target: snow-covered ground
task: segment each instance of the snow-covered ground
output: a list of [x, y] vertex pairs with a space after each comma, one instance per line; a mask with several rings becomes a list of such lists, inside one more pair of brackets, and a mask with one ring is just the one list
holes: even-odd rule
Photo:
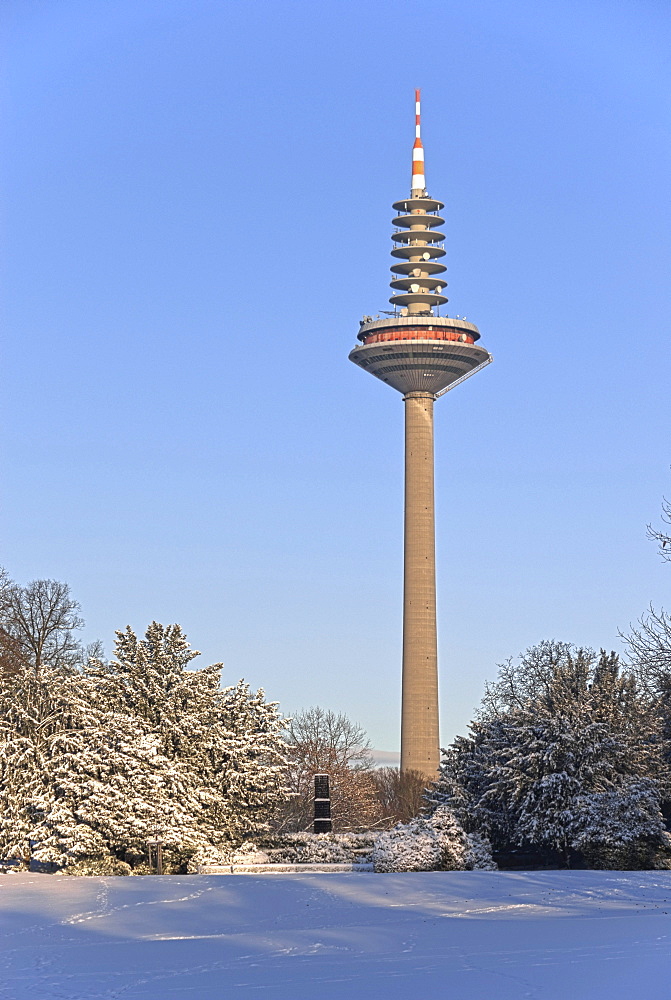
[[268, 997], [274, 1000], [376, 1000], [393, 997], [456, 1000], [627, 1000], [671, 997], [671, 872], [459, 872], [392, 875], [339, 874], [77, 878], [24, 874], [0, 878], [0, 997], [12, 1000], [174, 1000]]

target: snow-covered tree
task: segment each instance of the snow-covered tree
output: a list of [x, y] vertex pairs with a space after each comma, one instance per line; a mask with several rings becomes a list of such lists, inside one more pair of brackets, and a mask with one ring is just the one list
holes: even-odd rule
[[631, 674], [621, 671], [616, 654], [595, 656], [590, 650], [576, 650], [566, 644], [545, 643], [530, 650], [518, 664], [509, 663], [502, 666], [498, 682], [487, 691], [481, 713], [471, 727], [470, 739], [459, 738], [444, 756], [440, 778], [432, 796], [434, 804], [448, 803], [468, 829], [488, 831], [498, 849], [513, 845], [531, 845], [560, 851], [568, 865], [575, 850], [593, 858], [605, 845], [647, 843], [652, 849], [663, 841], [663, 825], [659, 802], [667, 777], [662, 751], [662, 736], [657, 717]]
[[199, 653], [192, 651], [179, 625], [164, 626], [154, 621], [140, 640], [130, 628], [118, 633], [114, 657], [107, 663], [92, 661], [87, 674], [97, 683], [98, 696], [119, 713], [128, 715], [156, 741], [156, 754], [172, 763], [175, 773], [176, 787], [195, 815], [200, 832], [217, 842], [223, 839], [240, 842], [248, 834], [266, 829], [270, 815], [285, 795], [282, 730], [284, 723], [276, 704], [266, 702], [262, 691], [252, 692], [244, 682], [222, 690], [219, 686], [221, 663], [195, 671], [186, 668]]
[[157, 827], [165, 830], [172, 841], [197, 845], [207, 840], [197, 823], [197, 814], [201, 807], [199, 790], [187, 770], [160, 753], [158, 739], [127, 715], [101, 707], [95, 687], [81, 676], [42, 666], [39, 677], [30, 672], [18, 682], [0, 684], [0, 793], [2, 800], [0, 827], [0, 850], [4, 856], [32, 856], [41, 861], [73, 863], [95, 843], [99, 846], [92, 853], [113, 853], [123, 858], [126, 853], [139, 858], [145, 853], [145, 842]]
[[83, 729], [94, 724], [88, 703], [81, 689], [78, 675], [72, 671], [43, 664], [37, 674], [30, 664], [20, 671], [0, 673], [0, 854], [4, 856], [24, 856], [28, 854], [30, 832], [38, 817], [54, 803], [49, 784], [53, 761], [64, 753], [68, 757], [71, 744], [64, 746], [63, 741], [72, 741], [80, 751], [79, 735]]
[[115, 862], [136, 864], [146, 853], [146, 841], [158, 832], [175, 858], [233, 843], [266, 828], [269, 816], [284, 793], [283, 722], [275, 706], [241, 682], [223, 690], [219, 687], [221, 664], [198, 670], [187, 669], [194, 656], [179, 626], [150, 625], [144, 638], [138, 640], [130, 628], [118, 634], [115, 657], [107, 663], [98, 658], [82, 664], [83, 651], [75, 636], [77, 607], [64, 586], [43, 580], [20, 589], [5, 578], [0, 579], [0, 629], [16, 655], [0, 660], [0, 857], [29, 857], [71, 866], [98, 859], [102, 870], [115, 870]]

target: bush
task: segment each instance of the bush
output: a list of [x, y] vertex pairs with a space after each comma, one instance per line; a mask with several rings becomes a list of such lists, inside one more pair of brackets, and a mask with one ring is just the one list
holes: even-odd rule
[[110, 855], [79, 858], [75, 863], [68, 865], [61, 870], [61, 874], [77, 876], [126, 876], [131, 875], [132, 869], [128, 864]]
[[493, 858], [491, 845], [488, 839], [483, 835], [476, 833], [467, 834], [467, 840], [469, 845], [466, 859], [467, 863], [466, 866], [468, 870], [497, 870], [498, 867]]
[[198, 850], [188, 859], [186, 869], [188, 874], [194, 874], [199, 872], [201, 866], [206, 865], [231, 865], [231, 850], [224, 848], [218, 848], [212, 845], [208, 845]]
[[281, 835], [266, 841], [264, 848], [269, 860], [274, 863], [362, 863], [368, 861], [373, 848], [376, 833], [364, 833], [322, 834], [300, 833]]
[[671, 870], [671, 835], [664, 833], [661, 839], [649, 840], [642, 839], [610, 844], [591, 845], [583, 849], [583, 859], [588, 868], [592, 869], [629, 871], [640, 870]]
[[[162, 852], [163, 870], [164, 874], [188, 874], [192, 858], [197, 854], [199, 848], [191, 844], [169, 844], [164, 847]], [[154, 861], [154, 872], [155, 870], [155, 859]]]
[[375, 842], [372, 858], [375, 871], [383, 873], [438, 870], [441, 866], [441, 854], [439, 842], [435, 833], [424, 820], [414, 820], [407, 824], [400, 824], [391, 830], [383, 832]]
[[419, 817], [407, 824], [400, 824], [391, 830], [381, 834], [375, 842], [372, 858], [376, 872], [391, 872], [467, 870], [477, 869], [492, 870], [496, 868], [488, 841], [479, 834], [467, 834], [447, 807], [441, 806], [428, 818]]

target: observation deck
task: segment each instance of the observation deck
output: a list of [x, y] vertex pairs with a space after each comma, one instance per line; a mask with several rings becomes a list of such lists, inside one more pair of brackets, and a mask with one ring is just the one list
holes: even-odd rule
[[361, 342], [348, 356], [351, 361], [405, 395], [411, 392], [425, 392], [438, 396], [492, 360], [488, 351], [476, 343], [480, 338], [479, 330], [475, 325], [464, 320], [430, 315], [409, 315], [396, 318], [362, 321], [358, 337]]

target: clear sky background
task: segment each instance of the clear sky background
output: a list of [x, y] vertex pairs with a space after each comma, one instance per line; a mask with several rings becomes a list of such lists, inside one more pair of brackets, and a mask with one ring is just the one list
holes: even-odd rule
[[443, 743], [464, 730], [497, 663], [546, 637], [621, 650], [618, 634], [651, 603], [669, 606], [671, 575], [644, 534], [671, 488], [669, 424], [671, 8], [666, 0], [110, 0], [4, 0], [6, 134], [2, 562], [20, 583], [39, 576], [66, 580], [83, 607], [87, 640], [100, 638], [111, 653], [114, 628], [179, 621], [206, 661], [224, 660], [227, 683], [243, 676], [290, 712], [316, 703], [349, 713], [383, 750], [397, 750], [400, 708], [403, 407], [400, 396], [347, 361], [361, 315], [388, 308], [391, 201], [408, 195], [415, 87], [422, 87], [428, 190], [446, 203], [449, 312], [476, 322], [496, 362], [436, 404], [439, 624]]

